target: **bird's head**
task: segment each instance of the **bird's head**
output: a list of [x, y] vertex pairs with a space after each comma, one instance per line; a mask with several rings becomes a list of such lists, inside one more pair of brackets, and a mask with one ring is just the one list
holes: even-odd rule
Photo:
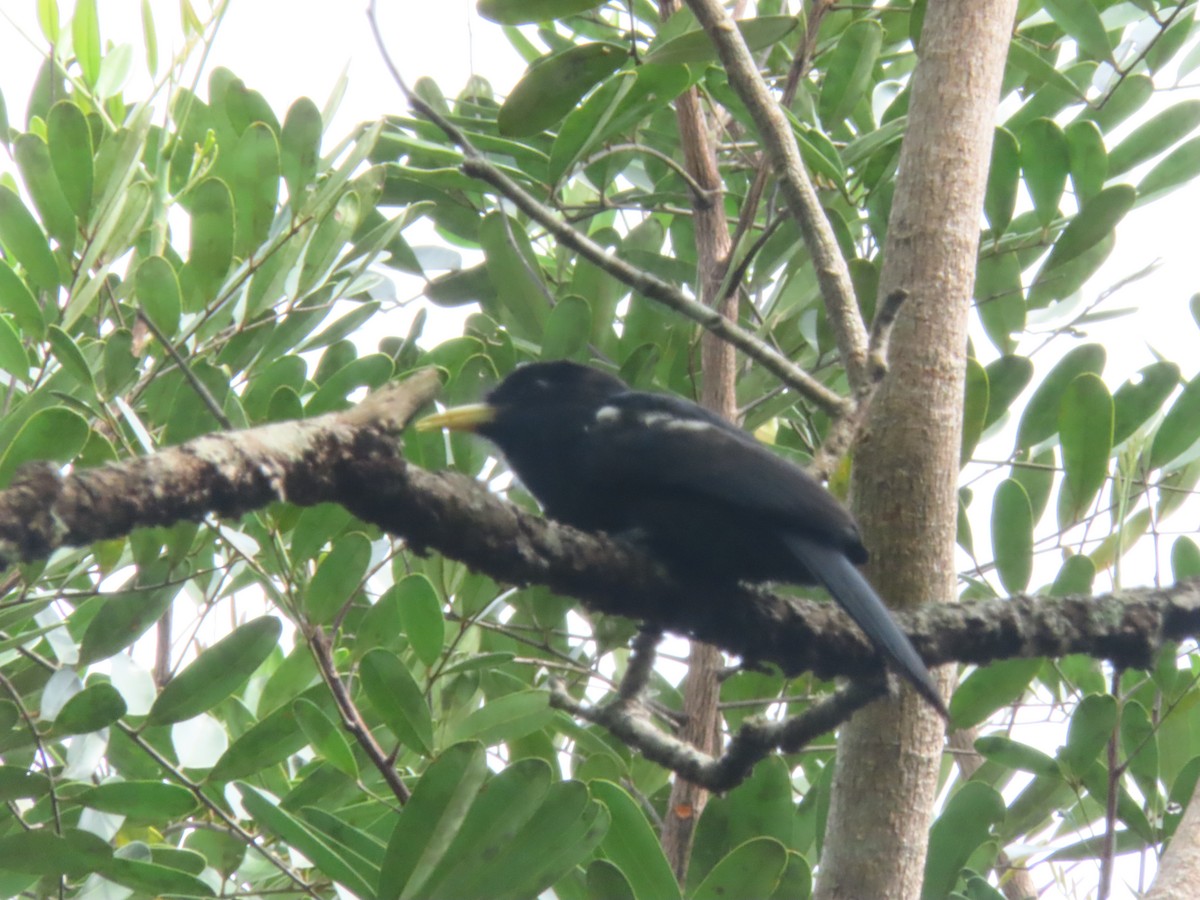
[[614, 396], [629, 390], [617, 377], [578, 363], [560, 360], [527, 364], [517, 368], [489, 393], [482, 403], [454, 407], [420, 420], [415, 427], [423, 431], [445, 428], [452, 430], [474, 431], [503, 445], [503, 436], [514, 431], [534, 427], [565, 427], [592, 420], [596, 411]]

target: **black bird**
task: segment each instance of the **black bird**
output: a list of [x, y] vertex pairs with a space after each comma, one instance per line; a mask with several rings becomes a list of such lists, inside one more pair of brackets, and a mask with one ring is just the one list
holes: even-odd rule
[[660, 559], [674, 572], [719, 583], [773, 581], [823, 585], [891, 665], [945, 717], [946, 708], [925, 665], [880, 598], [856, 567], [868, 559], [852, 515], [807, 472], [769, 451], [752, 436], [692, 402], [677, 397], [630, 390], [619, 378], [567, 360], [529, 364], [516, 369], [487, 395], [485, 403], [454, 408], [421, 420], [418, 429], [472, 430], [493, 442], [503, 453], [510, 466], [551, 517], [572, 526], [633, 540]]

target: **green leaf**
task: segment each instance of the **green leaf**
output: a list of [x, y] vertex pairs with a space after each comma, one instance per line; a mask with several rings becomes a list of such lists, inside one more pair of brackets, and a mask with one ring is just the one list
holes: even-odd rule
[[1190, 537], [1180, 536], [1172, 546], [1171, 556], [1172, 576], [1176, 582], [1200, 576], [1200, 548]]
[[1020, 134], [1020, 148], [1021, 165], [1027, 188], [1033, 201], [1038, 220], [1045, 229], [1058, 217], [1059, 205], [1070, 167], [1068, 143], [1064, 132], [1053, 119], [1039, 118], [1027, 124]]
[[188, 300], [189, 309], [198, 308], [214, 297], [232, 262], [234, 241], [234, 215], [233, 198], [228, 186], [219, 179], [210, 177], [201, 182], [189, 195], [191, 218], [190, 244], [187, 264], [184, 270], [187, 285], [195, 284], [195, 297], [189, 291]]
[[280, 169], [288, 188], [289, 202], [294, 213], [299, 210], [306, 191], [315, 181], [323, 126], [320, 111], [312, 100], [306, 97], [298, 99], [289, 109], [280, 134]]
[[1157, 414], [1165, 401], [1174, 391], [1180, 381], [1180, 369], [1174, 362], [1157, 362], [1141, 369], [1134, 377], [1122, 384], [1113, 397], [1114, 411], [1113, 445], [1117, 446], [1130, 437], [1148, 420]]
[[1106, 358], [1105, 348], [1098, 344], [1087, 344], [1072, 349], [1055, 365], [1035, 391], [1024, 411], [1018, 430], [1017, 445], [1018, 449], [1028, 449], [1054, 436], [1058, 430], [1062, 398], [1069, 384], [1078, 376], [1085, 373], [1100, 374], [1103, 370]]
[[971, 728], [984, 722], [999, 709], [1013, 704], [1023, 696], [1033, 678], [1044, 663], [1040, 658], [1003, 660], [977, 668], [962, 681], [952, 696], [950, 705], [951, 717], [955, 728], [964, 729]]
[[101, 63], [101, 52], [100, 35], [95, 0], [77, 0], [72, 21], [72, 42], [74, 51], [85, 81], [89, 87], [95, 87], [99, 75]]
[[332, 765], [353, 779], [359, 778], [359, 771], [353, 753], [347, 741], [336, 724], [314, 703], [306, 699], [300, 698], [293, 702], [292, 707], [297, 721], [314, 750]]
[[985, 430], [991, 428], [1004, 414], [1029, 383], [1032, 377], [1034, 368], [1032, 362], [1026, 357], [1007, 355], [995, 360], [986, 367], [989, 390], [989, 400], [984, 425]]
[[1065, 529], [1081, 520], [1106, 481], [1113, 436], [1114, 406], [1112, 397], [1102, 379], [1091, 373], [1084, 373], [1072, 380], [1063, 393], [1059, 414], [1059, 430], [1065, 474], [1060, 500], [1059, 528]]
[[86, 687], [67, 701], [54, 720], [54, 732], [60, 736], [92, 733], [107, 727], [125, 715], [127, 707], [120, 693], [109, 683], [103, 682]]
[[164, 584], [167, 573], [167, 564], [164, 560], [140, 571], [134, 588], [104, 596], [99, 610], [88, 625], [81, 640], [79, 654], [79, 665], [84, 666], [109, 657], [135, 642], [143, 633], [159, 619], [182, 587], [178, 584]]
[[960, 465], [969, 460], [982, 433], [989, 403], [987, 374], [983, 366], [972, 357], [967, 359], [966, 383], [963, 419], [963, 429], [960, 459]]
[[443, 858], [468, 814], [485, 779], [487, 771], [484, 750], [479, 744], [458, 744], [447, 749], [426, 768], [407, 803], [399, 813], [384, 856], [376, 897], [380, 900], [421, 897], [426, 883]]
[[394, 594], [398, 605], [399, 620], [413, 650], [424, 665], [431, 667], [440, 659], [445, 639], [445, 623], [442, 612], [442, 603], [432, 582], [423, 574], [415, 573], [402, 579], [385, 594]]
[[150, 0], [141, 0], [141, 13], [143, 33], [143, 39], [146, 50], [146, 57], [149, 74], [153, 76], [157, 74], [158, 66], [158, 53], [156, 29], [154, 25], [151, 4]]
[[1031, 504], [1028, 495], [1020, 483], [1012, 479], [1005, 479], [996, 489], [991, 517], [993, 550], [996, 568], [1002, 585], [1011, 594], [1021, 593], [1027, 588], [1032, 571], [1033, 553], [1033, 521]]
[[584, 298], [574, 295], [568, 295], [557, 302], [547, 319], [543, 335], [542, 358], [547, 360], [570, 359], [585, 362], [588, 356], [588, 344], [592, 328], [592, 314], [588, 303]]
[[968, 781], [950, 796], [945, 808], [934, 823], [931, 829], [921, 897], [929, 900], [948, 896], [973, 853], [992, 838], [991, 827], [1004, 819], [1006, 809], [1003, 797], [993, 787], [978, 781]]
[[53, 292], [58, 288], [60, 280], [58, 267], [45, 235], [30, 212], [9, 186], [0, 184], [0, 243], [9, 256], [22, 266], [32, 286], [41, 291]]
[[1182, 392], [1175, 400], [1156, 432], [1150, 453], [1149, 463], [1151, 468], [1165, 468], [1171, 466], [1192, 448], [1200, 438], [1200, 375], [1185, 384]]
[[978, 262], [975, 290], [978, 312], [986, 333], [995, 347], [1003, 353], [1011, 353], [1017, 344], [1012, 335], [1025, 330], [1026, 306], [1022, 288], [1022, 268], [1017, 252], [984, 255]]
[[320, 562], [304, 593], [302, 606], [311, 622], [315, 624], [325, 624], [331, 621], [360, 589], [370, 561], [371, 553], [370, 541], [361, 532], [352, 532], [338, 538], [332, 549]]
[[43, 876], [81, 878], [100, 868], [111, 859], [112, 849], [105, 841], [90, 832], [67, 827], [61, 836], [46, 827], [29, 830], [20, 830], [0, 838], [0, 869], [16, 872], [25, 872]]
[[717, 863], [695, 890], [689, 893], [690, 900], [723, 900], [730, 897], [769, 897], [774, 891], [788, 863], [788, 853], [785, 846], [773, 838], [759, 837], [741, 844]]
[[994, 134], [990, 166], [984, 201], [984, 212], [992, 232], [993, 239], [998, 239], [1011, 223], [1018, 193], [1021, 155], [1020, 146], [1015, 136], [1006, 129], [997, 127]]
[[873, 18], [862, 18], [854, 21], [841, 35], [830, 56], [819, 98], [820, 118], [829, 128], [847, 118], [865, 96], [872, 81], [874, 68], [883, 42], [883, 27]]
[[1200, 126], [1200, 99], [1180, 102], [1161, 111], [1137, 127], [1108, 154], [1108, 177], [1116, 177], [1164, 151]]
[[364, 877], [361, 867], [345, 848], [336, 847], [302, 821], [275, 804], [264, 794], [247, 784], [239, 782], [236, 786], [241, 796], [242, 804], [255, 822], [267, 828], [289, 846], [301, 853], [323, 873], [365, 900], [373, 896], [372, 886]]
[[97, 391], [96, 383], [90, 364], [73, 339], [62, 329], [55, 325], [50, 325], [46, 334], [54, 357], [65, 372], [94, 396]]
[[551, 21], [584, 12], [602, 4], [602, 0], [479, 0], [477, 7], [479, 15], [486, 19], [504, 25], [517, 25]]
[[431, 898], [453, 898], [501, 895], [523, 884], [529, 861], [514, 858], [511, 851], [513, 839], [535, 816], [546, 814], [545, 804], [552, 781], [552, 769], [543, 759], [527, 758], [512, 763], [494, 776], [476, 798], [451, 844], [425, 886], [423, 894]]
[[73, 101], [61, 100], [50, 109], [46, 122], [49, 154], [62, 192], [80, 223], [86, 223], [90, 217], [93, 194], [93, 153], [92, 134], [85, 115]]
[[96, 869], [96, 873], [115, 883], [150, 896], [214, 897], [212, 889], [206, 882], [187, 872], [151, 862], [114, 856]]
[[[704, 31], [698, 26], [651, 46], [643, 61], [648, 64], [675, 65], [679, 64], [698, 65], [716, 61], [718, 56], [715, 48]], [[799, 18], [792, 16], [772, 16], [765, 15], [754, 18], [735, 21], [744, 41], [751, 51], [758, 51], [775, 44], [794, 30], [799, 24]]]
[[13, 143], [13, 154], [21, 173], [26, 188], [48, 233], [57, 240], [60, 246], [68, 250], [74, 247], [76, 236], [75, 216], [65, 196], [56, 174], [46, 142], [37, 134], [27, 133], [18, 136]]
[[1028, 43], [1019, 34], [1009, 45], [1007, 64], [1026, 73], [1033, 82], [1034, 87], [1045, 84], [1056, 88], [1075, 100], [1083, 100], [1084, 98], [1078, 86], [1054, 65], [1046, 60]]
[[182, 310], [182, 301], [180, 285], [175, 270], [163, 256], [153, 256], [144, 260], [137, 268], [134, 280], [134, 291], [142, 310], [159, 331], [167, 338], [173, 337], [178, 331]]
[[606, 806], [611, 817], [611, 825], [601, 844], [602, 853], [624, 873], [639, 900], [670, 900], [681, 897], [680, 890], [655, 834], [641, 809], [625, 790], [610, 781], [596, 780], [590, 786], [593, 795]]
[[233, 253], [239, 259], [249, 258], [266, 240], [274, 220], [279, 191], [280, 171], [280, 150], [274, 133], [268, 125], [262, 122], [255, 122], [243, 132], [232, 149], [227, 170], [228, 186], [232, 194], [235, 213], [235, 238]]
[[1047, 272], [1077, 257], [1109, 235], [1133, 205], [1136, 198], [1136, 191], [1130, 185], [1117, 185], [1105, 189], [1085, 202], [1057, 239], [1039, 274]]
[[537, 340], [541, 337], [543, 325], [549, 314], [544, 285], [539, 280], [540, 271], [525, 229], [501, 212], [492, 212], [480, 224], [479, 236], [486, 258], [488, 275], [498, 296], [500, 319], [512, 328], [517, 336]]
[[1069, 775], [1082, 776], [1097, 758], [1112, 736], [1117, 720], [1117, 700], [1111, 695], [1092, 694], [1084, 697], [1072, 714], [1065, 745], [1059, 753], [1059, 760]]
[[242, 625], [203, 652], [163, 688], [148, 714], [148, 722], [153, 725], [165, 725], [190, 719], [211, 709], [242, 686], [276, 648], [282, 627], [279, 618], [264, 616]]
[[999, 734], [981, 736], [975, 743], [975, 749], [988, 760], [1017, 771], [1021, 771], [1048, 778], [1061, 778], [1061, 772], [1058, 762], [1052, 757], [1038, 749]]
[[1096, 6], [1089, 0], [1044, 0], [1045, 8], [1054, 20], [1078, 45], [1081, 51], [1097, 61], [1112, 62], [1112, 49], [1107, 32]]
[[87, 422], [75, 412], [63, 406], [50, 406], [37, 411], [23, 424], [11, 442], [0, 454], [0, 486], [8, 486], [17, 467], [27, 462], [69, 462], [84, 448], [89, 432]]
[[1153, 167], [1139, 183], [1137, 189], [1140, 202], [1147, 202], [1173, 190], [1178, 187], [1192, 182], [1200, 173], [1200, 136], [1181, 144]]
[[51, 45], [58, 44], [60, 37], [60, 27], [59, 12], [56, 0], [37, 0], [37, 13], [39, 25], [44, 36]]
[[[306, 746], [307, 740], [303, 730], [298, 728], [292, 706], [285, 704], [254, 724], [226, 749], [209, 774], [207, 781], [218, 784], [261, 774], [262, 770], [279, 763]], [[305, 692], [303, 696], [317, 703], [317, 697], [328, 697], [327, 689], [322, 684]]]
[[30, 289], [5, 260], [0, 259], [0, 307], [12, 314], [14, 320], [21, 331], [28, 338], [42, 339], [46, 332], [46, 324], [39, 305]]
[[1116, 243], [1115, 232], [1110, 232], [1096, 244], [1073, 259], [1051, 270], [1044, 267], [1037, 274], [1027, 296], [1028, 309], [1041, 309], [1050, 306], [1053, 302], [1071, 297], [1084, 286], [1111, 254]]
[[89, 787], [74, 798], [84, 805], [101, 812], [144, 819], [169, 819], [186, 815], [194, 809], [197, 801], [191, 790], [179, 785], [158, 781], [133, 781], [110, 782]]
[[360, 675], [366, 695], [389, 729], [401, 742], [414, 751], [423, 755], [431, 755], [434, 745], [432, 719], [426, 699], [411, 673], [398, 656], [387, 650], [378, 648], [368, 652], [360, 662]]
[[1109, 160], [1100, 129], [1094, 122], [1087, 120], [1077, 120], [1069, 125], [1065, 130], [1072, 183], [1079, 202], [1085, 202], [1096, 196], [1102, 189], [1109, 174]]
[[514, 87], [497, 114], [497, 124], [501, 135], [520, 137], [532, 136], [549, 128], [562, 119], [588, 91], [622, 65], [628, 57], [628, 50], [621, 45], [597, 42], [574, 46], [535, 63]]
[[1096, 571], [1095, 565], [1089, 557], [1077, 554], [1068, 557], [1064, 562], [1048, 592], [1050, 596], [1060, 597], [1074, 595], [1083, 595], [1091, 593]]
[[28, 383], [30, 363], [29, 356], [16, 330], [11, 323], [9, 317], [0, 315], [0, 368], [10, 374], [18, 381], [24, 383]]
[[319, 286], [344, 250], [346, 244], [358, 226], [361, 210], [361, 199], [355, 191], [349, 191], [339, 198], [334, 207], [317, 226], [305, 251], [298, 292], [305, 296]]
[[547, 726], [553, 717], [553, 712], [549, 706], [549, 694], [543, 690], [531, 689], [506, 694], [488, 702], [482, 707], [473, 711], [453, 729], [451, 739], [455, 741], [477, 740], [487, 746], [503, 742], [515, 741]]

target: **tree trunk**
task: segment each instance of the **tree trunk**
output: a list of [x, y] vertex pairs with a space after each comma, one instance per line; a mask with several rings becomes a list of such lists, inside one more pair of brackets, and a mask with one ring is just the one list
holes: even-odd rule
[[[873, 402], [866, 434], [858, 448], [853, 469], [853, 499], [873, 561], [868, 574], [885, 597], [899, 607], [925, 601], [950, 602], [957, 596], [954, 552], [967, 328], [994, 117], [1017, 0], [930, 0], [927, 8], [886, 243], [879, 296], [902, 287], [910, 293], [891, 341], [890, 374]], [[941, 722], [914, 693], [902, 686], [900, 702], [882, 701], [860, 712], [840, 734], [817, 898], [917, 898], [920, 892], [943, 739]]]

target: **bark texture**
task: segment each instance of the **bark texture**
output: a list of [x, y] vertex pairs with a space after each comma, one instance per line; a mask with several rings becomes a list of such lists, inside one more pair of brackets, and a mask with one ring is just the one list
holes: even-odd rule
[[[927, 8], [886, 244], [879, 295], [902, 288], [911, 294], [892, 335], [889, 377], [875, 398], [866, 433], [855, 458], [853, 486], [855, 506], [872, 559], [871, 580], [890, 601], [902, 605], [919, 598], [948, 603], [957, 597], [954, 551], [967, 326], [996, 105], [1016, 4], [1015, 0], [930, 0]], [[943, 738], [941, 722], [904, 686], [901, 705], [876, 703], [859, 713], [841, 732], [817, 898], [917, 898], [920, 893]]]

